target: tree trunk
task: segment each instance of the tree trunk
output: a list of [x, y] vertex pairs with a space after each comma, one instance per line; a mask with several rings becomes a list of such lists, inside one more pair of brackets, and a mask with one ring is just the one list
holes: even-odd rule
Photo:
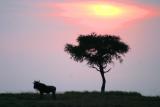
[[106, 92], [105, 91], [105, 88], [106, 80], [104, 75], [105, 74], [101, 72], [102, 81], [101, 92], [102, 93]]
[[104, 67], [100, 66], [100, 72], [102, 79], [102, 80], [101, 93], [104, 93], [105, 91], [105, 87], [106, 81], [103, 68]]

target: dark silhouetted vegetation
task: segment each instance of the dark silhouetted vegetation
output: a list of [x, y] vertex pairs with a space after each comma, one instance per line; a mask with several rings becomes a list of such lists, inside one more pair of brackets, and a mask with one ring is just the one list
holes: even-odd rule
[[103, 93], [105, 90], [105, 86], [106, 82], [105, 75], [103, 75], [111, 70], [112, 69], [105, 70], [108, 68], [108, 64], [113, 63], [114, 58], [115, 59], [120, 61], [121, 63], [123, 60], [122, 56], [124, 56], [124, 54], [128, 52], [129, 48], [129, 46], [123, 42], [121, 41], [120, 37], [113, 35], [107, 35], [109, 34], [103, 35], [98, 34], [94, 33], [90, 33], [92, 34], [84, 35], [80, 35], [77, 39], [78, 45], [67, 44], [65, 47], [65, 51], [69, 53], [74, 60], [78, 62], [87, 61], [87, 63], [90, 67], [94, 68], [101, 74], [102, 80], [101, 92]]
[[106, 92], [103, 94], [102, 94], [98, 92], [67, 92], [63, 94], [57, 94], [57, 100], [53, 100], [52, 95], [47, 94], [43, 96], [43, 97], [38, 94], [32, 93], [28, 93], [12, 94], [8, 93], [2, 94], [0, 94], [0, 107], [160, 107], [160, 97], [146, 97], [136, 92]]

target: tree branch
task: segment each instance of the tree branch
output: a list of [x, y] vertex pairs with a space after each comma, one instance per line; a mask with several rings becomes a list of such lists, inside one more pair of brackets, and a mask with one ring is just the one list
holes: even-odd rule
[[93, 66], [90, 67], [97, 69], [95, 70], [100, 71], [97, 67]]
[[103, 66], [104, 70], [107, 66], [107, 64], [106, 64]]
[[109, 72], [111, 69], [111, 68], [108, 70], [103, 72], [105, 73]]

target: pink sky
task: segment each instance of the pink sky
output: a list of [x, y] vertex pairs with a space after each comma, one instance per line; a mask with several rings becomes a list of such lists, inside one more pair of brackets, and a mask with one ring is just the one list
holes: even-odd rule
[[[19, 50], [24, 49], [24, 51], [29, 52], [29, 51], [33, 52], [37, 52], [41, 53], [45, 52], [49, 53], [49, 52], [53, 53], [53, 49], [52, 51], [53, 45], [56, 50], [62, 50], [59, 48], [63, 48], [62, 45], [64, 46], [65, 42], [69, 42], [74, 43], [77, 36], [82, 32], [86, 33], [91, 32], [95, 32], [106, 33], [106, 31], [111, 34], [115, 33], [115, 34], [119, 35], [117, 32], [124, 29], [128, 28], [128, 27], [138, 23], [143, 20], [146, 20], [156, 15], [157, 15], [157, 11], [155, 7], [147, 5], [144, 5], [136, 3], [123, 1], [124, 2], [116, 1], [112, 2], [110, 1], [106, 2], [105, 0], [99, 1], [94, 0], [94, 1], [81, 1], [59, 2], [42, 2], [34, 3], [33, 8], [35, 8], [41, 10], [41, 11], [36, 12], [28, 11], [24, 13], [21, 13], [22, 16], [28, 15], [34, 19], [38, 20], [39, 21], [44, 21], [42, 26], [48, 25], [44, 22], [54, 24], [54, 20], [64, 23], [66, 27], [68, 26], [80, 28], [71, 36], [67, 37], [53, 36], [50, 35], [65, 35], [66, 32], [51, 32], [51, 28], [48, 29], [50, 30], [46, 30], [39, 32], [32, 30], [32, 32], [26, 32], [31, 36], [24, 38], [18, 38], [20, 42], [16, 42], [16, 38], [14, 42], [13, 39], [10, 39], [12, 42], [5, 42], [4, 40], [4, 44], [6, 44], [4, 49], [9, 52], [13, 53]], [[116, 6], [122, 10], [122, 14], [118, 16], [112, 17], [103, 17], [92, 14], [92, 11], [89, 11], [88, 8], [90, 5], [94, 5], [97, 4], [107, 4], [111, 5]], [[133, 40], [135, 38], [133, 37], [128, 38], [126, 35], [122, 37], [126, 40], [129, 39]], [[54, 45], [53, 39], [55, 41], [57, 45]], [[37, 36], [36, 37], [33, 35], [40, 35], [39, 37]], [[13, 42], [15, 46], [16, 47], [13, 47]], [[47, 37], [42, 35], [48, 35]], [[67, 39], [68, 41], [65, 40]]]
[[[147, 19], [151, 17], [157, 13], [154, 7], [150, 6], [145, 6], [141, 4], [135, 3], [127, 3], [123, 1], [124, 2], [114, 2], [98, 1], [94, 0], [96, 1], [78, 1], [54, 3], [43, 3], [39, 4], [40, 8], [47, 8], [51, 10], [51, 11], [47, 13], [45, 12], [43, 13], [39, 13], [43, 16], [45, 16], [51, 18], [55, 18], [55, 17], [60, 20], [64, 21], [64, 23], [67, 23], [73, 25], [84, 27], [88, 29], [91, 29], [101, 31], [106, 30], [104, 29], [111, 30], [120, 29], [122, 25], [128, 26], [136, 21], [137, 22], [141, 20]], [[95, 6], [98, 4], [99, 5], [111, 5], [121, 9], [122, 13], [120, 15], [113, 17], [105, 17], [97, 16], [93, 14], [92, 10], [89, 10], [89, 7], [96, 5]]]
[[[160, 88], [157, 82], [160, 75], [158, 66], [160, 54], [159, 47], [159, 37], [160, 19], [158, 13], [160, 8], [156, 6], [157, 2], [152, 2], [152, 4], [141, 1], [142, 2], [129, 2], [132, 0], [116, 0], [113, 2], [102, 0], [104, 1], [95, 0], [92, 2], [84, 0], [78, 0], [52, 1], [34, 0], [36, 1], [29, 0], [27, 1], [23, 0], [20, 2], [16, 0], [12, 1], [6, 0], [3, 6], [0, 6], [0, 10], [2, 10], [2, 16], [0, 20], [1, 23], [0, 28], [0, 49], [1, 51], [0, 56], [1, 60], [0, 61], [1, 65], [0, 70], [0, 84], [4, 85], [0, 88], [0, 92], [11, 91], [27, 91], [29, 90], [34, 91], [32, 88], [32, 81], [36, 79], [49, 84], [56, 84], [58, 91], [75, 90], [81, 91], [86, 90], [92, 91], [100, 89], [101, 81], [100, 74], [91, 69], [84, 63], [80, 64], [73, 61], [68, 54], [64, 52], [64, 47], [66, 43], [76, 43], [76, 38], [81, 34], [87, 34], [92, 32], [96, 32], [102, 34], [106, 34], [104, 33], [119, 35], [131, 48], [130, 52], [124, 58], [124, 63], [122, 64], [115, 63], [111, 73], [106, 75], [107, 81], [107, 85], [106, 90], [111, 90], [138, 91], [147, 95], [151, 94], [155, 95], [160, 92]], [[119, 16], [111, 17], [100, 17], [93, 14], [91, 10], [87, 10], [87, 6], [98, 4], [112, 4], [124, 11]], [[13, 87], [12, 84], [16, 84], [16, 87]]]

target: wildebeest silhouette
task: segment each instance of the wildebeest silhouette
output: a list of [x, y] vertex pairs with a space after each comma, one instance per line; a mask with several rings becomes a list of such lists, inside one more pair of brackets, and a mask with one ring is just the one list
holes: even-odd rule
[[56, 94], [55, 96], [56, 91], [56, 87], [54, 86], [49, 86], [45, 84], [40, 82], [41, 81], [34, 81], [33, 84], [35, 85], [32, 87], [40, 92], [40, 95], [43, 95], [43, 93], [48, 93], [46, 94], [52, 93], [53, 97], [56, 98]]

